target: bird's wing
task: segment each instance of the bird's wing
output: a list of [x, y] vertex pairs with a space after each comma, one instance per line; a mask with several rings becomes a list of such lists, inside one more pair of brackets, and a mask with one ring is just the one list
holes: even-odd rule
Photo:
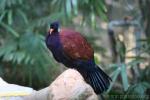
[[72, 30], [66, 29], [62, 29], [64, 30], [61, 30], [60, 34], [60, 38], [62, 45], [64, 53], [69, 57], [76, 60], [80, 59], [83, 60], [89, 60], [93, 58], [94, 56], [94, 52], [91, 46], [90, 45], [83, 36], [79, 33]]

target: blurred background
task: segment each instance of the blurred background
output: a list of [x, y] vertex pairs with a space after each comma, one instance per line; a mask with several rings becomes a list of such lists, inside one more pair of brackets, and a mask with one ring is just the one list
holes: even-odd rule
[[45, 37], [47, 33], [50, 23], [56, 20], [60, 21], [61, 27], [65, 27], [72, 28], [79, 32], [86, 37], [89, 42], [93, 47], [95, 51], [95, 59], [97, 64], [101, 65], [102, 68], [111, 76], [112, 80], [111, 86], [105, 94], [108, 96], [117, 95], [121, 95], [121, 99], [125, 99], [129, 96], [134, 95], [138, 95], [142, 98], [147, 98], [150, 93], [150, 35], [150, 13], [149, 9], [150, 5], [150, 0], [0, 0], [0, 76], [7, 82], [31, 87], [38, 90], [47, 86], [60, 74], [66, 69], [63, 65], [56, 62], [46, 47], [45, 42]]

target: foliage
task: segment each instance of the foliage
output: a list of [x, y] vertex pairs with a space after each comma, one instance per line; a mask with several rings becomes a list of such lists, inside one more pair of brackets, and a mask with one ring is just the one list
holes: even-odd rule
[[[149, 37], [149, 18], [148, 5], [150, 4], [149, 0], [124, 0], [120, 1], [114, 0], [111, 6], [109, 18], [113, 20], [113, 17], [118, 17], [113, 21], [119, 22], [124, 21], [128, 23], [136, 22], [137, 25], [134, 31], [135, 44], [136, 46], [132, 48], [133, 49], [127, 51], [128, 44], [127, 42], [125, 46], [118, 46], [119, 41], [117, 40], [117, 36], [115, 36], [116, 41], [115, 42], [116, 48], [112, 48], [117, 51], [117, 54], [115, 58], [123, 57], [125, 59], [128, 59], [128, 56], [125, 58], [125, 53], [131, 52], [130, 51], [135, 53], [135, 56], [130, 55], [130, 62], [125, 62], [125, 60], [123, 60], [117, 59], [116, 63], [112, 64], [110, 64], [109, 68], [110, 68], [112, 72], [111, 76], [112, 78], [112, 82], [107, 92], [108, 94], [109, 92], [108, 99], [113, 100], [134, 100], [138, 99], [143, 100], [148, 100], [149, 98], [149, 91], [150, 87], [149, 80], [150, 71], [149, 68], [150, 64], [149, 60], [150, 56], [149, 52], [150, 48], [149, 42], [150, 44]], [[123, 41], [124, 42], [120, 41], [125, 44], [126, 40], [126, 36], [125, 34], [129, 34], [131, 33], [126, 33], [126, 31], [127, 27], [123, 27], [123, 31], [118, 30], [114, 28], [115, 32], [119, 31], [118, 33], [125, 32], [123, 36]], [[133, 19], [126, 20], [125, 21], [125, 16], [129, 16]], [[121, 13], [119, 14], [121, 15], [118, 14], [115, 16], [116, 13], [114, 13], [115, 10]], [[123, 26], [119, 26], [119, 28], [122, 27]], [[116, 2], [117, 6], [115, 4]]]
[[85, 23], [84, 22], [93, 26], [97, 25], [96, 24], [96, 18], [97, 16], [102, 18], [103, 20], [107, 20], [106, 16], [107, 8], [106, 8], [104, 0], [100, 0], [96, 2], [92, 0], [81, 0], [83, 1], [75, 0], [66, 0], [62, 1], [58, 0], [52, 0], [54, 1], [50, 4], [55, 5], [56, 5], [56, 8], [52, 10], [55, 10], [53, 11], [59, 12], [65, 14], [66, 17], [64, 17], [68, 19], [66, 20], [71, 19], [78, 15], [82, 16], [82, 22], [81, 24]]
[[[138, 99], [148, 99], [148, 95], [145, 95], [145, 90], [146, 92], [147, 88], [150, 88], [150, 84], [149, 84], [146, 82], [140, 82], [142, 83], [138, 83], [131, 86], [128, 90], [125, 96], [124, 97], [125, 100], [128, 98], [131, 99], [129, 100]], [[129, 98], [129, 97], [130, 97], [131, 98]]]
[[[144, 65], [145, 69], [139, 69], [139, 74], [140, 76], [136, 78], [135, 77], [129, 78], [129, 74], [128, 76], [127, 71], [132, 70], [134, 70], [134, 67], [138, 68], [140, 64], [146, 63], [148, 58], [146, 57], [142, 57], [143, 55], [141, 54], [145, 53], [149, 55], [149, 48], [146, 48], [149, 47], [149, 44], [147, 44], [148, 41], [144, 41], [146, 42], [146, 47], [143, 48], [143, 45], [145, 45], [145, 43], [140, 47], [141, 51], [140, 55], [135, 57], [134, 58], [131, 62], [128, 63], [110, 64], [110, 66], [109, 66], [113, 71], [111, 75], [112, 79], [112, 82], [107, 92], [108, 93], [110, 94], [109, 99], [113, 99], [110, 97], [114, 95], [119, 95], [115, 97], [117, 98], [115, 99], [119, 98], [124, 100], [128, 100], [139, 99], [145, 100], [149, 98], [149, 92], [145, 92], [148, 91], [150, 89], [149, 78], [150, 72], [149, 67], [150, 65], [145, 66]], [[121, 87], [117, 87], [123, 89], [121, 90], [113, 90], [116, 83], [120, 84]], [[134, 75], [137, 76], [136, 74], [131, 73], [134, 77]]]

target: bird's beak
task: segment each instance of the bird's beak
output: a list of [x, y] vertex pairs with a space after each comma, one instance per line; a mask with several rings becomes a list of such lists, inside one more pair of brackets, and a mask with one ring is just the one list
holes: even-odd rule
[[52, 29], [49, 29], [49, 33], [51, 34], [52, 33], [54, 29], [50, 28]]

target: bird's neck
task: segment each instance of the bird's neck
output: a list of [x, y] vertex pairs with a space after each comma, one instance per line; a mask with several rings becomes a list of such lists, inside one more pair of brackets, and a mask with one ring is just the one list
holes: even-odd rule
[[58, 32], [58, 29], [56, 28], [54, 28], [53, 32]]
[[55, 30], [50, 34], [54, 35], [58, 35], [59, 34], [58, 30]]

